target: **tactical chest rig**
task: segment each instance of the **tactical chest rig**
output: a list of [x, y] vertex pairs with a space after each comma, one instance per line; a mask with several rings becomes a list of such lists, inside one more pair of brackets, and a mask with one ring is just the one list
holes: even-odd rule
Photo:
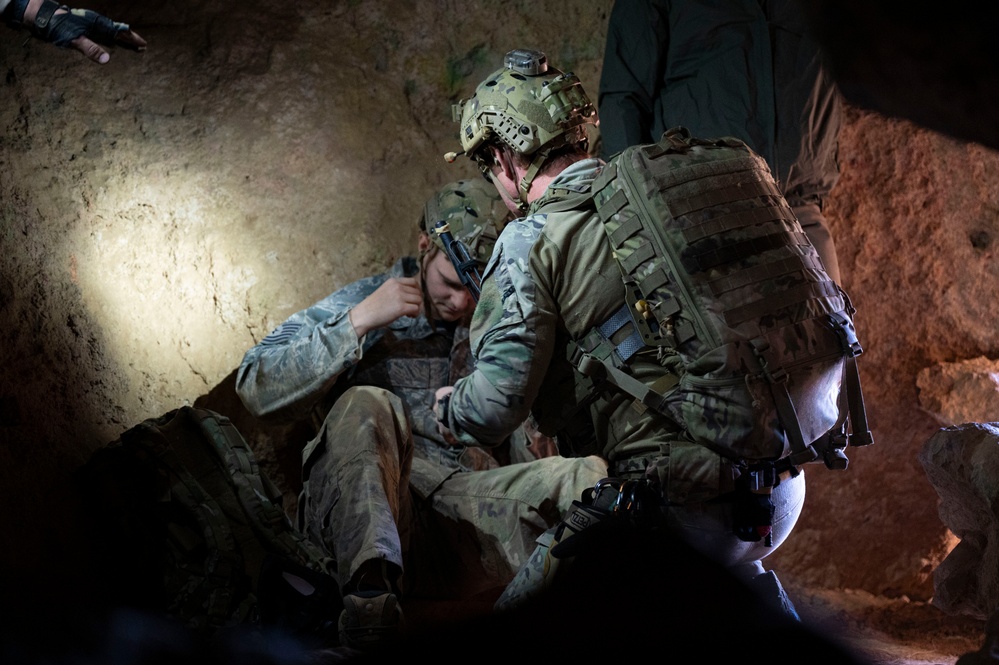
[[[797, 475], [800, 465], [821, 459], [830, 469], [846, 469], [845, 447], [871, 444], [855, 358], [862, 353], [853, 324], [854, 309], [846, 293], [829, 278], [817, 254], [760, 157], [735, 138], [704, 140], [691, 138], [683, 127], [666, 132], [658, 144], [630, 147], [606, 164], [595, 180], [590, 194], [622, 273], [625, 303], [609, 320], [594, 328], [570, 347], [570, 363], [600, 391], [622, 391], [634, 398], [637, 408], [653, 410], [679, 424], [690, 439], [728, 459], [751, 491], [762, 491], [777, 484], [781, 474]], [[638, 353], [654, 351], [664, 371], [652, 384], [637, 380], [627, 369]]]

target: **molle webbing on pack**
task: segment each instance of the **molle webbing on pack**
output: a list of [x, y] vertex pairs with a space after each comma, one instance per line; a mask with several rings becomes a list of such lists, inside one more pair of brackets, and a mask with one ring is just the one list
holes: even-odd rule
[[241, 624], [269, 623], [308, 638], [324, 636], [339, 598], [331, 560], [303, 534], [295, 530], [281, 504], [281, 492], [260, 469], [249, 445], [229, 419], [208, 409], [185, 406], [139, 423], [122, 434], [119, 439], [96, 451], [80, 472], [78, 481], [105, 532], [108, 548], [137, 568], [122, 583], [133, 588], [146, 583], [160, 609], [207, 637], [219, 629]]
[[[847, 413], [857, 436], [854, 445], [870, 443], [854, 358], [862, 352], [853, 327], [853, 306], [840, 287], [828, 277], [816, 252], [769, 173], [764, 161], [736, 138], [698, 140], [679, 127], [666, 133], [658, 144], [628, 148], [604, 167], [592, 185], [592, 198], [623, 276], [625, 306], [578, 341], [573, 364], [598, 385], [614, 387], [684, 426], [692, 439], [766, 478], [822, 456], [831, 468], [843, 468]], [[644, 345], [682, 358], [680, 378], [657, 390], [634, 379], [627, 371], [640, 337]]]

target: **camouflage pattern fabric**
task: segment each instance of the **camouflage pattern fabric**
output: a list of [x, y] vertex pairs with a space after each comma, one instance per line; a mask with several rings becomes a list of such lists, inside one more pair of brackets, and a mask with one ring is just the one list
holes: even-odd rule
[[[532, 411], [542, 432], [551, 436], [563, 422], [564, 406], [576, 404], [586, 393], [578, 383], [578, 374], [566, 360], [569, 339], [558, 319], [559, 311], [577, 335], [610, 316], [622, 303], [621, 275], [612, 256], [599, 219], [591, 210], [547, 213], [544, 207], [561, 193], [586, 192], [602, 163], [598, 160], [582, 160], [565, 169], [547, 189], [553, 193], [534, 202], [530, 216], [507, 225], [485, 270], [482, 296], [471, 323], [471, 341], [476, 369], [467, 377], [457, 382], [449, 403], [446, 424], [461, 442], [495, 441], [514, 428]], [[634, 412], [629, 397], [608, 394], [579, 418], [593, 417], [603, 435], [596, 453], [615, 463], [644, 455], [640, 473], [648, 466], [648, 460], [663, 456], [663, 444], [681, 440], [681, 426], [664, 418]], [[650, 380], [662, 374], [661, 364], [638, 364], [636, 378]], [[721, 474], [719, 457], [711, 452], [709, 461], [717, 473], [711, 478], [717, 494], [717, 474]], [[571, 264], [558, 247], [571, 245], [575, 252]], [[580, 454], [581, 449], [565, 449], [564, 455]]]
[[417, 458], [405, 407], [398, 397], [378, 388], [359, 386], [346, 391], [327, 417], [321, 433], [306, 449], [304, 471], [305, 485], [299, 505], [299, 526], [337, 562], [337, 574], [341, 584], [349, 580], [363, 562], [374, 559], [389, 561], [404, 572], [399, 587], [404, 594], [434, 597], [467, 597], [506, 585], [531, 552], [538, 536], [558, 521], [572, 502], [607, 473], [605, 462], [597, 458], [551, 458], [475, 472], [460, 472]]
[[[512, 429], [531, 410], [542, 432], [553, 434], [566, 423], [567, 405], [577, 404], [589, 391], [568, 360], [571, 337], [581, 337], [620, 308], [623, 297], [621, 275], [599, 218], [592, 209], [559, 209], [557, 203], [571, 193], [589, 187], [603, 162], [585, 159], [567, 168], [551, 183], [545, 196], [535, 201], [527, 218], [510, 223], [499, 238], [491, 263], [487, 266], [482, 298], [472, 320], [471, 344], [476, 363], [474, 372], [457, 383], [443, 419], [462, 442], [485, 436], [487, 442]], [[759, 560], [776, 548], [739, 540], [732, 531], [732, 502], [717, 499], [732, 494], [736, 472], [730, 463], [713, 451], [688, 439], [680, 422], [637, 407], [627, 394], [607, 391], [574, 418], [592, 421], [590, 441], [559, 441], [561, 454], [571, 455], [595, 449], [609, 464], [612, 475], [649, 476], [657, 480], [669, 505], [667, 514], [692, 541], [725, 557], [732, 565], [755, 571], [763, 570]], [[777, 508], [774, 544], [778, 544], [794, 524], [804, 496], [803, 473], [780, 489], [791, 497]], [[516, 586], [542, 583], [546, 544], [542, 538], [528, 564], [505, 594], [509, 599], [524, 598], [532, 593]], [[663, 359], [653, 349], [638, 351], [628, 369], [637, 380], [650, 385], [664, 374]]]
[[[628, 324], [638, 343], [681, 358], [676, 389], [665, 394], [665, 407], [697, 443], [724, 449], [733, 460], [775, 460], [792, 451], [794, 436], [801, 432], [803, 448], [840, 423], [839, 387], [847, 355], [843, 341], [852, 331], [851, 308], [845, 294], [826, 274], [816, 250], [808, 240], [762, 159], [736, 138], [698, 139], [680, 127], [667, 132], [659, 143], [627, 149], [605, 167], [593, 185], [593, 199], [617, 261], [630, 284]], [[796, 422], [781, 422], [767, 373], [789, 375], [785, 388], [797, 410]], [[836, 312], [847, 322], [841, 336], [834, 327]]]
[[404, 256], [388, 272], [356, 281], [292, 316], [245, 354], [237, 373], [236, 390], [247, 408], [258, 417], [275, 419], [301, 417], [313, 410], [315, 420], [320, 423], [330, 408], [345, 390], [354, 385], [378, 386], [399, 395], [410, 411], [414, 437], [420, 455], [451, 468], [478, 469], [496, 466], [496, 461], [485, 451], [448, 446], [439, 435], [432, 409], [435, 391], [468, 371], [468, 329], [457, 325], [432, 326], [424, 316], [401, 318], [358, 339], [348, 316], [350, 310], [392, 277], [410, 277], [418, 274], [417, 258]]
[[[472, 352], [475, 359], [475, 371], [456, 383], [446, 416], [447, 427], [463, 443], [481, 442], [487, 444], [499, 440], [526, 418], [550, 367], [548, 361], [552, 357], [556, 320], [552, 312], [539, 313], [535, 305], [536, 286], [529, 269], [529, 256], [547, 221], [546, 214], [533, 214], [508, 224], [499, 238], [491, 259], [484, 271], [482, 293], [472, 320]], [[579, 190], [589, 185], [600, 162], [596, 160], [586, 160], [568, 167], [552, 185]], [[542, 433], [552, 434], [540, 422]]]
[[[691, 503], [683, 506], [673, 506], [667, 514], [667, 522], [681, 534], [687, 534], [689, 542], [699, 551], [728, 567], [738, 577], [747, 583], [765, 573], [761, 559], [783, 542], [793, 529], [802, 510], [805, 493], [804, 473], [779, 485], [772, 493], [776, 508], [773, 526], [773, 545], [769, 548], [760, 542], [746, 542], [732, 538], [731, 504], [726, 502]], [[571, 560], [563, 560], [551, 554], [553, 547], [575, 533], [591, 526], [600, 519], [576, 520], [566, 530], [566, 522], [573, 518], [566, 516], [563, 521], [547, 530], [537, 539], [535, 548], [527, 562], [517, 573], [498, 598], [495, 606], [498, 611], [510, 610], [537, 596], [550, 587], [564, 566], [571, 565]]]
[[[807, 445], [843, 422], [838, 397], [851, 326], [852, 309], [841, 289], [829, 279], [762, 161], [737, 139], [702, 141], [677, 129], [656, 145], [630, 149], [598, 171], [598, 163], [581, 161], [566, 169], [532, 205], [533, 214], [508, 226], [486, 271], [492, 280], [472, 322], [472, 348], [478, 363], [473, 374], [457, 384], [446, 419], [453, 432], [476, 437], [500, 435], [508, 417], [523, 417], [530, 408], [544, 433], [558, 432], [562, 454], [600, 453], [613, 463], [615, 472], [656, 475], [669, 502], [703, 501], [733, 490], [742, 464], [794, 454], [797, 466], [817, 458]], [[578, 345], [612, 369], [610, 357], [627, 346], [627, 380], [662, 400], [654, 416], [637, 393], [593, 389], [593, 379], [579, 375], [568, 361]], [[766, 362], [775, 373], [788, 372], [787, 398], [797, 407], [797, 420], [787, 423], [766, 376]], [[624, 270], [636, 292], [621, 324], [591, 344], [595, 330], [620, 315], [626, 294], [619, 273]], [[588, 417], [593, 429], [564, 436], [566, 424]], [[573, 410], [591, 394], [597, 394], [587, 413]], [[674, 388], [660, 395], [657, 384], [670, 377]], [[655, 328], [633, 310], [649, 308]], [[644, 193], [643, 205], [625, 205], [637, 195], [625, 191]], [[844, 323], [843, 335], [834, 332], [834, 315]]]

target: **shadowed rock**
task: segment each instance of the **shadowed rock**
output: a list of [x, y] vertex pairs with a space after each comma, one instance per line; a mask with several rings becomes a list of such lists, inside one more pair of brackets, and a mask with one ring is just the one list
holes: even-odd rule
[[999, 423], [969, 423], [942, 429], [927, 441], [918, 458], [940, 497], [939, 514], [941, 519], [961, 541], [935, 570], [933, 604], [950, 613], [961, 613], [984, 619], [999, 605], [999, 522], [996, 517], [999, 506]]

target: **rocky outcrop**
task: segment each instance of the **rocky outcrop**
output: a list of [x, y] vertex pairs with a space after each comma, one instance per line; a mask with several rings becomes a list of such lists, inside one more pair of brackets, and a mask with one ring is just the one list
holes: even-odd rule
[[922, 370], [917, 377], [920, 405], [946, 426], [966, 423], [999, 421], [999, 362], [982, 356], [970, 360], [948, 363], [940, 363]]
[[919, 457], [929, 479], [940, 496], [939, 513], [941, 520], [961, 540], [934, 571], [934, 591], [933, 604], [950, 613], [960, 613], [986, 619], [999, 607], [999, 423], [970, 423], [942, 429], [929, 439]]

